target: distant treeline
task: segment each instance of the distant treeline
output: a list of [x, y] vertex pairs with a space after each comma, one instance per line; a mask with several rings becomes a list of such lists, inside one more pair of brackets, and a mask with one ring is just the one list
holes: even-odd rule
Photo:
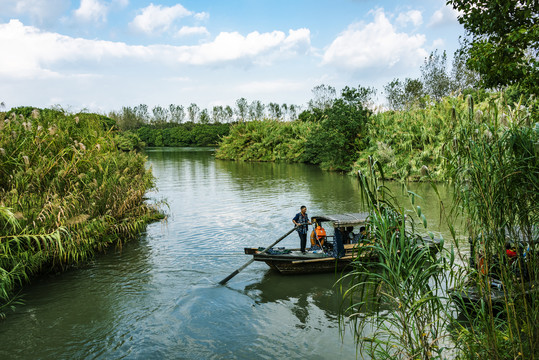
[[206, 108], [202, 109], [196, 104], [192, 103], [186, 107], [182, 105], [171, 104], [167, 107], [157, 105], [150, 109], [147, 104], [141, 104], [133, 107], [125, 106], [119, 111], [110, 112], [108, 116], [115, 120], [120, 129], [125, 130], [133, 130], [145, 126], [169, 127], [186, 123], [199, 124], [216, 124], [240, 122], [269, 118], [281, 120], [295, 120], [301, 111], [301, 107], [293, 104], [281, 104], [270, 102], [269, 104], [265, 104], [258, 100], [251, 101], [250, 103], [243, 97], [235, 101], [233, 108], [229, 105], [223, 106], [219, 105], [213, 106], [211, 110]]
[[165, 147], [205, 146], [215, 146], [219, 143], [221, 138], [229, 134], [231, 124], [225, 124], [221, 123], [213, 124], [197, 124], [190, 122], [181, 124], [167, 124], [164, 126], [156, 126], [146, 125], [132, 131], [148, 146]]
[[145, 104], [132, 107], [124, 107], [119, 111], [110, 112], [108, 116], [115, 121], [118, 127], [123, 130], [121, 148], [125, 150], [136, 149], [146, 146], [167, 147], [198, 146], [217, 146], [223, 136], [228, 135], [231, 125], [235, 123], [270, 118], [283, 121], [296, 119], [301, 108], [297, 105], [272, 103], [264, 104], [260, 101], [255, 100], [249, 103], [245, 98], [240, 98], [236, 102], [234, 107], [228, 106], [214, 106], [211, 110], [203, 109], [193, 103], [186, 107], [181, 105], [171, 104], [167, 107], [156, 106], [151, 109]]

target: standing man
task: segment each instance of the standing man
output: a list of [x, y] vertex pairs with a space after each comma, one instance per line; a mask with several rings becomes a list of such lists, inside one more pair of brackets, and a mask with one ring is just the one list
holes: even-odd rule
[[299, 227], [296, 229], [300, 238], [300, 242], [301, 252], [305, 254], [306, 246], [306, 241], [308, 229], [308, 225], [306, 224], [311, 224], [308, 216], [306, 212], [307, 211], [306, 206], [301, 206], [300, 211], [295, 216], [292, 220], [295, 225]]

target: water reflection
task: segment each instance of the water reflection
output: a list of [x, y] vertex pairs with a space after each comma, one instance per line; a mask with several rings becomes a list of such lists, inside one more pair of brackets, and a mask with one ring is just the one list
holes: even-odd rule
[[274, 271], [268, 270], [260, 280], [245, 287], [245, 293], [256, 301], [257, 304], [280, 302], [288, 302], [293, 305], [292, 311], [301, 323], [305, 324], [308, 316], [308, 308], [312, 305], [323, 311], [328, 320], [336, 320], [341, 302], [338, 288], [334, 287], [335, 283], [338, 278], [335, 274], [317, 274], [298, 276], [284, 276]]

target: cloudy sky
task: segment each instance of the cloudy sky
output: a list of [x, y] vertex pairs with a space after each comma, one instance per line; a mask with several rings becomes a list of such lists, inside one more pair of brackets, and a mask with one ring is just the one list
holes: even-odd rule
[[238, 98], [301, 105], [305, 105], [312, 96], [311, 89], [320, 84], [330, 85], [339, 90], [345, 86], [370, 86], [382, 91], [384, 85], [395, 78], [419, 77], [421, 64], [432, 50], [446, 51], [450, 57], [458, 47], [458, 38], [464, 31], [456, 19], [456, 13], [441, 0], [376, 1], [372, 0], [186, 0], [182, 1], [152, 0], [0, 0], [0, 100], [8, 108], [25, 105], [44, 107], [59, 105], [72, 111], [83, 109], [105, 112], [143, 103], [150, 106], [197, 103], [201, 108], [217, 105], [233, 105]]

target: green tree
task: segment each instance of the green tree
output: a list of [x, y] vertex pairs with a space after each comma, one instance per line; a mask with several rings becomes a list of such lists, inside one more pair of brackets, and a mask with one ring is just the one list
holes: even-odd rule
[[212, 109], [212, 118], [214, 123], [220, 123], [224, 121], [225, 119], [224, 109], [223, 106], [219, 105], [215, 105]]
[[209, 113], [207, 109], [203, 109], [200, 114], [199, 118], [199, 122], [202, 124], [209, 124], [210, 122], [210, 118]]
[[384, 86], [384, 89], [389, 109], [394, 110], [401, 110], [404, 106], [404, 84], [398, 79], [396, 78]]
[[423, 96], [424, 98], [423, 83], [418, 79], [414, 79], [406, 78], [403, 83], [398, 79], [394, 79], [384, 87], [389, 108], [393, 110], [400, 110], [409, 109], [414, 105], [418, 105], [423, 108], [424, 106]]
[[370, 115], [370, 111], [364, 106], [374, 94], [372, 89], [359, 86], [357, 89], [346, 87], [341, 91], [341, 97], [333, 101], [332, 106], [322, 111], [316, 108], [310, 111], [310, 115], [300, 115], [301, 121], [313, 121], [317, 124], [315, 130], [307, 140], [305, 147], [305, 160], [318, 165], [325, 169], [341, 171], [349, 171], [361, 148], [361, 137], [364, 132], [365, 125]]
[[438, 102], [445, 96], [449, 95], [451, 88], [451, 81], [449, 76], [447, 73], [447, 56], [445, 50], [440, 56], [436, 50], [425, 59], [424, 63], [421, 67], [422, 81], [425, 92]]
[[168, 122], [170, 118], [168, 109], [160, 106], [158, 105], [153, 108], [152, 111], [154, 118], [154, 122], [157, 124], [163, 124]]
[[308, 104], [309, 109], [315, 109], [315, 108], [324, 110], [331, 107], [337, 96], [335, 88], [329, 85], [321, 84], [322, 85], [315, 86], [312, 90], [313, 95], [313, 99], [310, 100]]
[[248, 107], [249, 109], [248, 103], [246, 99], [242, 97], [241, 99], [236, 100], [236, 114], [241, 121], [245, 121], [246, 118], [248, 113]]
[[143, 123], [147, 124], [150, 122], [150, 118], [148, 106], [145, 104], [141, 104], [139, 105], [134, 107], [134, 111], [138, 119], [139, 118]]
[[193, 123], [195, 123], [198, 119], [198, 115], [200, 111], [200, 108], [195, 103], [191, 103], [188, 108], [188, 112], [189, 120]]
[[264, 111], [265, 107], [263, 103], [259, 100], [255, 100], [253, 101], [252, 101], [249, 107], [249, 118], [252, 120], [261, 120], [264, 116]]
[[293, 121], [297, 119], [298, 117], [298, 112], [302, 111], [301, 110], [301, 107], [293, 104], [290, 104], [289, 109], [289, 116], [291, 121]]
[[277, 103], [270, 102], [268, 105], [269, 113], [270, 117], [277, 120], [282, 118], [282, 111], [280, 105]]
[[457, 50], [454, 55], [453, 63], [451, 73], [452, 90], [455, 92], [459, 91], [464, 92], [474, 89], [479, 88], [481, 78], [479, 73], [471, 69], [467, 65], [467, 55], [464, 51]]
[[178, 105], [170, 104], [169, 106], [169, 110], [171, 117], [171, 121], [178, 124], [184, 123], [183, 122], [185, 118], [185, 110], [183, 106], [182, 105]]
[[459, 11], [458, 21], [465, 26], [466, 34], [463, 45], [463, 51], [467, 53], [468, 57], [466, 62], [469, 67], [481, 74], [481, 84], [487, 88], [498, 88], [515, 84], [520, 86], [530, 94], [537, 94], [539, 85], [539, 63], [538, 59], [539, 45], [539, 2], [535, 0], [448, 0], [447, 4], [452, 5], [455, 10]]
[[120, 129], [125, 130], [131, 130], [135, 129], [139, 127], [143, 124], [143, 120], [138, 117], [134, 108], [128, 107], [122, 107], [122, 109], [119, 113], [113, 112], [109, 113], [109, 117], [115, 119], [117, 124]]
[[233, 122], [234, 120], [234, 112], [230, 105], [227, 105], [224, 109], [225, 118], [228, 123]]

